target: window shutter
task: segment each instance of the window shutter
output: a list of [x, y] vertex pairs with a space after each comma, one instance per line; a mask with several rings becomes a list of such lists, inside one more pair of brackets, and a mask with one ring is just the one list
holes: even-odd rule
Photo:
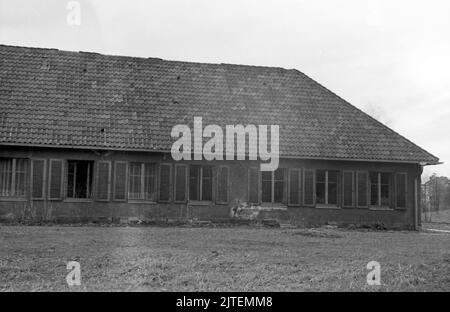
[[162, 202], [170, 202], [171, 198], [171, 187], [172, 165], [170, 164], [161, 164], [160, 167], [160, 174], [159, 195], [159, 201]]
[[250, 167], [248, 171], [248, 201], [251, 203], [259, 203], [259, 169], [260, 168]]
[[[180, 164], [176, 164], [175, 167], [175, 199], [174, 201], [178, 203], [183, 203], [187, 202], [187, 171], [188, 167], [185, 165]], [[169, 196], [165, 198], [170, 198], [170, 195]], [[169, 178], [169, 182], [170, 184], [170, 180]]]
[[360, 207], [368, 207], [368, 173], [366, 172], [357, 172], [357, 206]]
[[32, 164], [31, 162], [32, 170], [32, 199], [38, 200], [40, 199], [44, 199], [45, 197], [45, 190], [44, 192], [46, 176], [45, 164], [45, 160], [41, 159], [32, 159]]
[[407, 194], [407, 177], [406, 173], [396, 173], [395, 178], [396, 201], [396, 208], [406, 208]]
[[59, 159], [51, 159], [50, 162], [50, 171], [49, 194], [49, 200], [61, 200], [62, 198], [62, 192], [63, 170], [63, 160]]
[[303, 197], [305, 206], [314, 206], [315, 202], [315, 183], [314, 170], [310, 169], [305, 169], [303, 178], [304, 192]]
[[127, 162], [123, 161], [116, 161], [115, 163], [114, 174], [114, 194], [113, 199], [116, 201], [125, 201], [127, 197]]
[[343, 174], [343, 207], [353, 207], [354, 205], [354, 175], [353, 171], [344, 171]]
[[229, 201], [228, 197], [229, 185], [229, 168], [224, 166], [222, 166], [218, 168], [217, 184], [217, 195], [216, 202], [220, 204], [227, 204]]
[[108, 161], [99, 161], [97, 164], [97, 180], [96, 191], [97, 197], [96, 195], [97, 200], [108, 201], [109, 201], [110, 197], [110, 179], [111, 163]]
[[301, 169], [289, 169], [288, 176], [288, 205], [293, 206], [300, 206], [301, 201], [300, 197], [301, 189], [301, 182], [300, 184], [301, 176]]

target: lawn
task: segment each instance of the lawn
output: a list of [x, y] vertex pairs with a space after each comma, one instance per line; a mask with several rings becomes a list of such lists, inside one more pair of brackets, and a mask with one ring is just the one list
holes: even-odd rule
[[[441, 233], [348, 231], [337, 229], [277, 229], [237, 227], [231, 228], [136, 227], [66, 226], [0, 226], [0, 291], [99, 291], [103, 290], [148, 291], [306, 291], [317, 290], [340, 291], [435, 291], [439, 290], [450, 291], [450, 234]], [[68, 287], [66, 283], [66, 263], [72, 259], [81, 263], [81, 286]], [[381, 264], [381, 286], [370, 286], [366, 284], [367, 263], [374, 260]]]

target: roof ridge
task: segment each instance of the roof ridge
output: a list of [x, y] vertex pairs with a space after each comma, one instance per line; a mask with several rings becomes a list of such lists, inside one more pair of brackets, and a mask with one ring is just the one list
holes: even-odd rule
[[128, 55], [111, 54], [89, 51], [76, 51], [53, 48], [32, 47], [24, 46], [8, 45], [0, 43], [0, 47], [13, 48], [24, 49], [39, 50], [60, 52], [64, 53], [79, 54], [94, 54], [109, 57], [124, 58], [144, 60], [157, 60], [165, 62], [185, 64], [200, 65], [213, 65], [219, 67], [228, 66], [232, 66], [246, 68], [260, 68], [277, 70], [290, 71], [297, 69], [289, 69], [277, 66], [255, 65], [240, 64], [230, 63], [224, 63], [222, 62], [218, 63], [200, 62], [194, 61], [172, 60], [155, 57], [134, 56]]
[[362, 115], [370, 119], [387, 130], [397, 135], [402, 139], [408, 143], [411, 144], [422, 151], [423, 152], [436, 159], [436, 162], [438, 162], [439, 158], [427, 151], [408, 139], [399, 133], [378, 120], [354, 105], [335, 93], [304, 73], [297, 69], [294, 69], [294, 70], [313, 82], [323, 89], [331, 94], [347, 105], [359, 112]]

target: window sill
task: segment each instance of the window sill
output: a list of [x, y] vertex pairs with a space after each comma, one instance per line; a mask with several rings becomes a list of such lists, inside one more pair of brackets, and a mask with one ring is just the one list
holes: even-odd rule
[[192, 200], [188, 201], [189, 206], [190, 205], [197, 206], [204, 206], [211, 205], [212, 203], [212, 201], [203, 201]]
[[0, 197], [0, 201], [5, 202], [26, 202], [29, 200], [25, 198], [9, 197]]
[[280, 210], [286, 210], [288, 206], [284, 204], [278, 203], [263, 203], [259, 206], [264, 210], [265, 209], [275, 210], [279, 209]]
[[342, 208], [336, 205], [332, 205], [320, 204], [316, 204], [316, 206], [315, 207], [319, 209], [340, 209]]
[[388, 207], [376, 207], [373, 206], [369, 207], [369, 210], [380, 211], [392, 211], [395, 209]]
[[154, 201], [138, 200], [128, 200], [128, 203], [135, 204], [156, 204], [158, 203]]
[[67, 198], [63, 200], [65, 201], [64, 202], [72, 203], [83, 202], [93, 202], [93, 199], [87, 198]]

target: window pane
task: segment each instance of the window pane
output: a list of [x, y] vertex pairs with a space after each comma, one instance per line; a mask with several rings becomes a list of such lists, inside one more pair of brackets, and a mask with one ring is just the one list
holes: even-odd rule
[[381, 185], [381, 206], [390, 206], [389, 199], [389, 185]]
[[200, 167], [196, 165], [192, 165], [190, 168], [189, 189], [189, 199], [192, 200], [200, 200], [199, 192], [200, 190]]
[[357, 205], [360, 207], [367, 207], [367, 203], [368, 199], [367, 198], [367, 182], [368, 177], [366, 172], [358, 172], [357, 175]]
[[26, 185], [28, 166], [28, 160], [26, 159], [16, 159], [16, 170], [15, 191], [15, 196], [25, 196], [26, 194]]
[[328, 171], [328, 182], [331, 183], [337, 183], [338, 181], [338, 171]]
[[148, 200], [154, 201], [155, 200], [156, 188], [156, 165], [153, 163], [145, 163], [144, 166], [144, 190], [143, 199]]
[[371, 199], [370, 204], [373, 205], [378, 205], [378, 185], [376, 184], [371, 184]]
[[184, 165], [176, 165], [175, 167], [176, 172], [175, 174], [176, 178], [175, 185], [175, 201], [182, 202], [186, 201], [186, 189], [187, 167]]
[[343, 186], [344, 190], [343, 191], [344, 194], [343, 199], [343, 205], [346, 206], [352, 206], [353, 204], [353, 172], [344, 172], [343, 175], [344, 179]]
[[316, 185], [316, 200], [317, 204], [325, 204], [325, 183], [323, 182], [317, 182]]
[[13, 160], [9, 158], [2, 158], [4, 159], [0, 159], [0, 196], [12, 196], [12, 162]]
[[208, 201], [212, 200], [212, 167], [208, 166], [203, 166], [202, 169], [202, 200], [206, 200]]
[[310, 170], [305, 170], [304, 173], [304, 204], [307, 205], [314, 205], [314, 171]]
[[140, 163], [130, 163], [129, 172], [129, 198], [132, 199], [142, 199], [141, 194], [141, 172], [142, 164]]
[[300, 180], [299, 173], [300, 175], [300, 170], [294, 169], [293, 170], [289, 170], [289, 204], [294, 205], [299, 205], [300, 203], [300, 191], [299, 193], [300, 187]]
[[325, 170], [317, 170], [316, 177], [316, 181], [319, 182], [325, 182]]
[[406, 174], [402, 174], [400, 173], [396, 175], [396, 207], [403, 208], [407, 207], [406, 206]]
[[170, 201], [171, 197], [171, 168], [172, 168], [170, 164], [161, 164], [160, 171], [160, 179], [159, 196], [159, 200], [162, 201]]
[[75, 197], [74, 188], [74, 183], [75, 167], [75, 163], [71, 161], [69, 161], [68, 164], [68, 168], [67, 187], [67, 197], [71, 198]]
[[328, 182], [328, 204], [333, 205], [337, 205], [337, 183]]
[[226, 167], [222, 167], [220, 168], [219, 169], [219, 173], [217, 191], [218, 189], [217, 200], [219, 202], [224, 203], [228, 202], [228, 168]]

